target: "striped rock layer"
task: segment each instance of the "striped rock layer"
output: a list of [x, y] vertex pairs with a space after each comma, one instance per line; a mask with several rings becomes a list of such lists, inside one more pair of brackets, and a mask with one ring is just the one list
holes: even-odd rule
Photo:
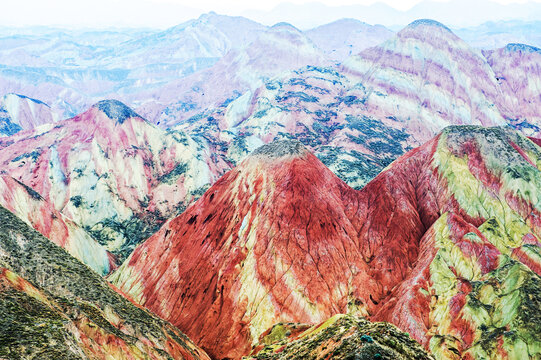
[[111, 277], [112, 281], [137, 302], [176, 325], [215, 358], [238, 358], [247, 354], [261, 333], [277, 322], [319, 323], [338, 313], [348, 312], [396, 324], [441, 359], [478, 358], [511, 358], [540, 355], [539, 329], [540, 277], [541, 271], [539, 205], [541, 182], [541, 149], [531, 140], [516, 132], [495, 128], [466, 126], [448, 128], [431, 141], [401, 157], [360, 191], [353, 190], [338, 178], [298, 142], [285, 141], [263, 146], [217, 182], [192, 206], [140, 246]]
[[37, 192], [58, 211], [72, 220], [88, 232], [109, 251], [123, 258], [141, 241], [157, 230], [166, 219], [179, 213], [191, 202], [193, 197], [203, 192], [217, 176], [215, 163], [210, 161], [204, 146], [182, 132], [166, 132], [148, 123], [133, 111], [117, 100], [101, 101], [77, 117], [31, 131], [22, 132], [0, 141], [0, 173], [7, 174]]
[[21, 95], [11, 93], [3, 96], [0, 100], [0, 136], [8, 136], [16, 133], [22, 130], [26, 130], [33, 129], [38, 126], [55, 122], [60, 119], [60, 115], [58, 111], [53, 110], [46, 104], [38, 100]]
[[434, 21], [420, 20], [409, 25], [386, 41], [352, 56], [339, 65], [329, 66], [314, 64], [279, 75], [217, 107], [210, 107], [184, 122], [182, 113], [171, 108], [167, 115], [174, 121], [167, 123], [190, 133], [205, 134], [214, 145], [216, 151], [237, 164], [252, 151], [263, 144], [282, 139], [297, 139], [310, 148], [322, 162], [349, 185], [358, 189], [365, 185], [393, 160], [410, 149], [424, 144], [448, 125], [473, 125], [494, 126], [508, 124], [528, 136], [539, 136], [539, 112], [541, 97], [541, 54], [538, 49], [518, 44], [510, 45], [498, 50], [482, 52], [471, 47], [443, 25]]
[[116, 289], [87, 267], [41, 235], [4, 208], [0, 206], [0, 358], [12, 360], [25, 359], [162, 359], [211, 360], [208, 356], [175, 327], [129, 301]]

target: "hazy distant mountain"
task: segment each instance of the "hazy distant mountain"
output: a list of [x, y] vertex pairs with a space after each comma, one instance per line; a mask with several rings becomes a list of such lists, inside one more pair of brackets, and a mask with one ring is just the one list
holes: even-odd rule
[[278, 23], [270, 28], [245, 48], [231, 51], [210, 68], [182, 79], [172, 82], [150, 94], [136, 94], [134, 101], [141, 101], [142, 105], [136, 110], [148, 119], [153, 119], [166, 127], [172, 126], [204, 111], [208, 108], [216, 108], [221, 104], [235, 99], [241, 94], [247, 91], [254, 90], [268, 80], [283, 73], [291, 71], [309, 65], [322, 65], [328, 62], [323, 52], [301, 31], [287, 23]]
[[210, 13], [163, 31], [136, 30], [86, 31], [72, 31], [43, 27], [20, 29], [0, 28], [0, 94], [13, 92], [39, 99], [53, 107], [63, 109], [65, 118], [75, 115], [99, 100], [159, 87], [200, 70], [210, 67], [231, 50], [246, 46], [266, 30], [265, 26], [244, 18], [224, 16]]
[[405, 11], [401, 11], [381, 2], [377, 2], [370, 5], [355, 5], [329, 6], [316, 2], [301, 4], [283, 3], [268, 11], [253, 10], [244, 12], [243, 15], [251, 19], [267, 24], [279, 21], [287, 21], [302, 29], [308, 29], [344, 18], [354, 18], [372, 24], [382, 24], [386, 26], [394, 26], [399, 28], [419, 18], [431, 18], [454, 27], [461, 27], [476, 26], [485, 22], [513, 19], [529, 21], [539, 20], [539, 14], [541, 14], [541, 3], [516, 3], [505, 5], [489, 0], [457, 0], [444, 2], [434, 1], [424, 1]]
[[370, 25], [354, 19], [342, 19], [331, 23], [314, 28], [305, 32], [310, 39], [333, 60], [342, 61], [351, 55], [355, 55], [366, 48], [377, 45], [390, 38], [393, 34], [393, 32], [381, 25]]
[[492, 49], [504, 47], [510, 43], [519, 43], [531, 45], [537, 47], [541, 47], [541, 21], [534, 21], [530, 22], [522, 21], [500, 21], [496, 22], [488, 22], [478, 26], [453, 30], [455, 33], [471, 45], [478, 48], [488, 49]]
[[[150, 121], [165, 126], [170, 126], [205, 112], [210, 113], [223, 104], [229, 103], [248, 91], [253, 91], [272, 78], [308, 66], [324, 66], [333, 62], [352, 62], [348, 59], [371, 47], [380, 47], [383, 42], [392, 38], [393, 32], [381, 25], [369, 25], [354, 19], [343, 19], [302, 32], [293, 26], [284, 24], [270, 28], [243, 17], [233, 17], [209, 13], [161, 32], [145, 29], [68, 31], [54, 28], [0, 29], [0, 94], [16, 93], [37, 99], [49, 105], [60, 118], [71, 118], [101, 99], [118, 99], [135, 108]], [[520, 43], [537, 42], [541, 32], [536, 30], [541, 22], [515, 22], [489, 23], [477, 28], [459, 30], [468, 36], [457, 49], [469, 45], [491, 48], [507, 40]], [[429, 8], [440, 14], [445, 4], [422, 3], [411, 10], [418, 14]], [[438, 56], [423, 44], [424, 39], [419, 39], [420, 56], [431, 61]], [[383, 11], [391, 17], [398, 12], [381, 3], [368, 7], [372, 11]], [[306, 14], [317, 10], [330, 15], [342, 8], [325, 8], [316, 4]], [[393, 70], [385, 75], [393, 76], [395, 70], [401, 72], [401, 76], [414, 76], [403, 68]], [[6, 123], [4, 134], [18, 131], [17, 126]], [[485, 66], [480, 73], [487, 79], [496, 78]], [[484, 97], [483, 91], [493, 93], [495, 84], [481, 89], [480, 97]], [[477, 60], [484, 62], [481, 54], [470, 48]], [[376, 105], [378, 111], [388, 106], [390, 101]], [[436, 112], [429, 122], [446, 116]], [[447, 110], [460, 112], [464, 109], [460, 106]], [[358, 80], [364, 84], [371, 81], [369, 77]], [[384, 69], [373, 68], [379, 74], [384, 74]], [[380, 49], [379, 56], [383, 56], [388, 49]], [[351, 7], [350, 16], [355, 15], [355, 7]], [[391, 116], [394, 111], [386, 110], [386, 116]], [[466, 75], [476, 77], [474, 70]], [[480, 98], [473, 96], [472, 101], [477, 102]], [[523, 114], [519, 114], [512, 119], [520, 119]], [[298, 11], [302, 7], [290, 5]], [[459, 59], [450, 51], [449, 56]], [[529, 5], [532, 10], [538, 5]]]

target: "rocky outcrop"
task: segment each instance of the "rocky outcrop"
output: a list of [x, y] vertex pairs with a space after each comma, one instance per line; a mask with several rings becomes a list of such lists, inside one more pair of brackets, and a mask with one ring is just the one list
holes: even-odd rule
[[238, 358], [247, 354], [260, 334], [277, 322], [319, 323], [335, 314], [347, 312], [394, 323], [428, 348], [439, 358], [478, 358], [516, 355], [539, 356], [536, 324], [525, 320], [540, 315], [533, 305], [539, 301], [540, 241], [537, 202], [541, 181], [541, 150], [535, 143], [515, 132], [501, 129], [466, 126], [449, 128], [431, 141], [400, 158], [360, 191], [353, 190], [331, 173], [317, 158], [307, 151], [284, 152], [284, 157], [273, 156], [282, 145], [267, 146], [225, 175], [182, 215], [171, 221], [136, 250], [110, 279], [138, 302], [179, 327], [216, 358]]
[[133, 304], [98, 275], [60, 248], [29, 227], [7, 210], [0, 207], [0, 356], [4, 359], [40, 358], [55, 359], [172, 359], [209, 360], [208, 356], [175, 327]]
[[242, 359], [251, 360], [262, 359], [321, 360], [325, 359], [348, 360], [407, 360], [428, 360], [433, 359], [419, 344], [410, 338], [409, 334], [403, 333], [393, 325], [382, 323], [372, 323], [364, 319], [350, 315], [338, 314], [318, 325], [310, 326], [300, 324], [282, 323], [276, 325], [261, 335], [258, 345], [250, 356]]

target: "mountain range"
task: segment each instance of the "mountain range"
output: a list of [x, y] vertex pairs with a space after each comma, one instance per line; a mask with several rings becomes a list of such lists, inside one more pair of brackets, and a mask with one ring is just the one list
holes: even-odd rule
[[[238, 97], [248, 90], [254, 90], [260, 82], [307, 65], [315, 66], [325, 63], [341, 63], [369, 47], [376, 46], [392, 38], [394, 32], [380, 25], [369, 25], [353, 19], [343, 19], [302, 31], [290, 26], [290, 30], [280, 32], [271, 26], [265, 26], [246, 18], [220, 15], [212, 12], [165, 30], [146, 29], [70, 30], [43, 27], [15, 29], [0, 28], [0, 94], [15, 93], [41, 101], [51, 107], [55, 119], [73, 117], [100, 100], [115, 98], [136, 109], [152, 123], [179, 114], [184, 118], [195, 115], [210, 106], [214, 107]], [[503, 48], [509, 43], [524, 43], [531, 46], [541, 46], [536, 34], [540, 24], [533, 22], [506, 22], [486, 23], [479, 27], [456, 28], [456, 33], [467, 40], [468, 44], [487, 50]], [[269, 67], [265, 62], [268, 58], [281, 59], [275, 66]], [[213, 77], [227, 73], [228, 79], [217, 83]], [[304, 43], [297, 59], [295, 49], [298, 40]], [[271, 55], [267, 58], [260, 49], [267, 49]], [[171, 125], [169, 120], [160, 126]], [[309, 62], [307, 56], [314, 56]], [[18, 130], [16, 126], [10, 132]]]
[[[400, 157], [361, 190], [352, 190], [298, 140], [275, 141], [259, 148], [213, 184], [199, 200], [182, 212], [182, 208], [202, 194], [187, 191], [190, 170], [202, 166], [165, 157], [177, 154], [215, 165], [212, 152], [206, 154], [205, 140], [178, 132], [166, 132], [140, 118], [135, 112], [117, 101], [104, 101], [75, 118], [2, 139], [2, 201], [5, 227], [0, 259], [9, 291], [0, 295], [8, 305], [29, 295], [55, 310], [43, 320], [43, 310], [35, 310], [23, 320], [11, 305], [4, 308], [10, 323], [26, 324], [23, 334], [37, 334], [32, 316], [41, 316], [40, 321], [69, 324], [81, 310], [90, 321], [110, 333], [110, 325], [123, 331], [127, 313], [109, 315], [108, 304], [97, 305], [106, 315], [98, 315], [76, 302], [65, 303], [64, 283], [76, 274], [83, 279], [114, 271], [108, 278], [114, 291], [165, 319], [189, 336], [190, 355], [237, 359], [243, 356], [287, 358], [300, 351], [315, 359], [325, 353], [323, 347], [334, 350], [337, 357], [382, 355], [389, 359], [408, 354], [422, 360], [430, 356], [409, 340], [409, 335], [438, 359], [539, 357], [539, 318], [541, 260], [537, 208], [541, 151], [535, 138], [529, 139], [515, 130], [469, 126], [449, 127], [433, 139]], [[113, 353], [114, 347], [100, 348], [103, 342], [77, 324], [75, 328], [46, 327], [46, 339], [67, 339], [87, 355], [88, 344], [82, 334], [93, 339], [92, 351]], [[114, 225], [127, 212], [129, 221], [150, 233], [163, 226], [144, 243], [144, 232], [134, 237]], [[96, 304], [94, 284], [68, 290], [83, 304]], [[375, 321], [387, 321], [410, 333], [406, 336], [385, 325], [363, 323], [359, 316]], [[23, 346], [64, 352], [53, 343], [37, 342]], [[60, 270], [66, 275], [61, 282], [53, 268], [77, 263], [78, 270]], [[27, 263], [21, 252], [30, 248], [40, 264]], [[357, 330], [361, 340], [353, 345], [344, 339]], [[150, 349], [138, 347], [144, 353], [163, 346], [155, 336]], [[277, 323], [294, 323], [270, 337]], [[123, 209], [140, 196], [148, 197], [147, 202]], [[158, 203], [165, 207], [161, 218], [151, 212]], [[37, 154], [14, 156], [31, 145]], [[135, 330], [136, 338], [148, 336], [148, 329]], [[223, 168], [214, 173], [215, 178], [232, 165], [223, 161]], [[90, 225], [103, 215], [100, 231]], [[144, 182], [132, 181], [137, 173], [145, 173]], [[314, 351], [313, 342], [327, 344]], [[129, 187], [122, 179], [127, 175], [131, 179]], [[40, 238], [39, 245], [26, 240]], [[25, 335], [15, 342], [38, 335]], [[92, 267], [86, 267], [70, 254]]]
[[[525, 22], [492, 23], [458, 32], [434, 20], [418, 19], [397, 31], [347, 18], [304, 31], [284, 21], [268, 27], [245, 18], [210, 13], [167, 30], [126, 29], [66, 31], [54, 28], [0, 29], [0, 123], [0, 359], [209, 359], [222, 360], [285, 359], [466, 359], [541, 359], [541, 51], [532, 44], [500, 42], [508, 38], [537, 39], [521, 30]], [[429, 8], [440, 11], [448, 5], [432, 3]]]
[[444, 25], [430, 20], [420, 20], [411, 24], [380, 45], [366, 49], [341, 64], [321, 66], [310, 65], [273, 78], [257, 88], [252, 88], [232, 101], [207, 107], [202, 113], [192, 116], [192, 108], [167, 107], [158, 120], [188, 132], [201, 134], [229, 159], [236, 163], [257, 147], [274, 139], [298, 139], [311, 148], [322, 161], [351, 186], [358, 188], [363, 186], [394, 159], [410, 148], [421, 145], [447, 126], [453, 124], [508, 125], [530, 136], [539, 136], [540, 76], [540, 52], [530, 46], [511, 44], [502, 49], [482, 52], [469, 46]]

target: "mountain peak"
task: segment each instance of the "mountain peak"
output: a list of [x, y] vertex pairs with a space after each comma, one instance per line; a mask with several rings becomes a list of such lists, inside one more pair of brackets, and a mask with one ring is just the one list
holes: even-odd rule
[[38, 104], [45, 105], [46, 107], [50, 107], [49, 105], [37, 99], [31, 98], [27, 96], [21, 94], [13, 93], [8, 93], [3, 96], [4, 101], [5, 101], [10, 98], [24, 100], [28, 100]]
[[541, 55], [541, 49], [536, 47], [524, 44], [518, 43], [510, 43], [505, 46], [505, 50], [509, 52], [514, 52], [535, 53], [540, 53]]
[[459, 41], [459, 39], [450, 28], [439, 22], [431, 19], [418, 19], [409, 24], [396, 34], [400, 38], [414, 38], [423, 42], [428, 41], [437, 43], [441, 41]]
[[126, 119], [136, 117], [142, 117], [133, 110], [118, 100], [111, 99], [109, 100], [104, 100], [100, 101], [92, 106], [92, 107], [97, 109], [101, 111], [111, 119], [116, 121], [118, 124], [122, 124]]
[[446, 26], [439, 22], [435, 20], [429, 19], [419, 19], [410, 23], [406, 28], [414, 28], [418, 27], [423, 26], [437, 27], [448, 31], [452, 33], [452, 31]]
[[289, 23], [285, 22], [280, 22], [275, 24], [270, 27], [270, 31], [277, 30], [286, 30], [300, 33], [301, 31], [293, 25]]
[[288, 156], [299, 156], [304, 154], [308, 151], [305, 147], [300, 141], [296, 140], [279, 140], [262, 146], [258, 148], [252, 152], [252, 156], [261, 156], [266, 157], [272, 159]]

